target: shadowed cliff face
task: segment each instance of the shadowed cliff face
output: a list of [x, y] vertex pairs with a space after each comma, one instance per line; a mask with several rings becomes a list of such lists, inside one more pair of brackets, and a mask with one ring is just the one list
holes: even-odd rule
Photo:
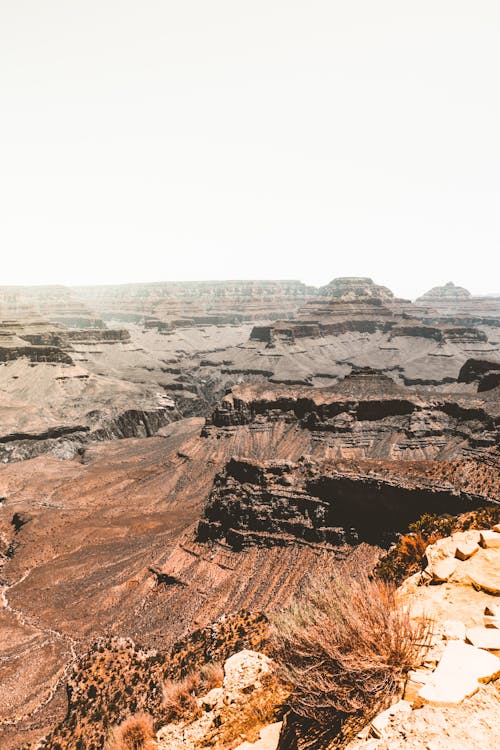
[[198, 538], [204, 541], [224, 538], [235, 550], [254, 545], [269, 546], [286, 546], [298, 541], [336, 546], [364, 541], [377, 545], [388, 545], [395, 533], [403, 531], [424, 513], [439, 514], [456, 514], [491, 503], [500, 503], [500, 493], [497, 480], [498, 464], [489, 460], [489, 455], [484, 461], [454, 462], [389, 462], [365, 460], [354, 464], [306, 459], [294, 463], [281, 461], [259, 462], [234, 457], [216, 478], [205, 511], [205, 516], [198, 526]]

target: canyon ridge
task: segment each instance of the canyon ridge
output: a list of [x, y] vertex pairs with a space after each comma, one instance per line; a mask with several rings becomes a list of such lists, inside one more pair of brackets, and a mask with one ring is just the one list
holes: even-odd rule
[[[442, 612], [438, 591], [457, 598], [457, 616], [441, 617], [426, 670], [438, 670], [448, 619], [463, 620], [468, 628], [483, 625], [478, 607], [494, 608], [487, 621], [493, 647], [477, 646], [494, 659], [500, 655], [495, 607], [500, 588], [495, 517], [500, 507], [500, 295], [478, 297], [450, 282], [430, 288], [414, 301], [397, 298], [390, 289], [367, 278], [348, 277], [315, 288], [296, 281], [164, 282], [88, 287], [0, 287], [0, 745], [4, 749], [97, 750], [105, 747], [111, 729], [140, 711], [155, 719], [155, 747], [177, 747], [162, 701], [162, 683], [215, 659], [225, 668], [223, 691], [204, 711], [211, 717], [194, 741], [192, 722], [183, 725], [185, 747], [274, 749], [348, 747], [300, 737], [284, 707], [276, 722], [261, 722], [262, 736], [221, 738], [214, 730], [225, 721], [223, 707], [233, 700], [239, 706], [249, 687], [231, 683], [231, 659], [244, 652], [258, 690], [266, 690], [267, 622], [322, 572], [360, 565], [369, 556], [380, 566], [424, 517], [458, 519], [440, 537], [453, 539], [445, 555], [437, 537], [426, 538], [429, 551], [419, 570], [405, 570], [404, 592]], [[471, 714], [499, 710], [498, 668], [466, 707]], [[468, 532], [479, 570], [458, 578], [453, 534]], [[400, 747], [401, 725], [391, 718], [390, 729], [355, 738], [367, 750]], [[477, 744], [466, 736], [457, 744], [427, 744], [427, 748], [493, 747], [495, 728]], [[412, 740], [418, 741], [418, 713], [413, 709], [408, 726]], [[443, 557], [454, 570], [440, 580], [436, 565]], [[453, 711], [439, 715], [439, 721], [456, 721]], [[464, 635], [462, 648], [474, 644]]]

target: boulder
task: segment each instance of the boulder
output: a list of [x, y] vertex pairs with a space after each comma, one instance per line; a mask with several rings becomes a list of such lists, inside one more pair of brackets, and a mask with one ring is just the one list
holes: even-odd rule
[[486, 682], [500, 675], [500, 658], [483, 650], [456, 640], [449, 642], [437, 667], [430, 677], [428, 682], [420, 689], [418, 697], [421, 702], [439, 706], [447, 706], [460, 703], [466, 698], [474, 694], [479, 689], [479, 682]]
[[227, 705], [241, 699], [243, 695], [248, 693], [261, 686], [261, 678], [271, 670], [271, 661], [266, 655], [246, 649], [244, 649], [230, 657], [225, 663], [224, 668], [224, 678], [223, 682], [224, 696], [224, 700]]
[[282, 724], [282, 722], [278, 722], [264, 727], [260, 730], [260, 739], [253, 743], [247, 741], [238, 746], [235, 750], [277, 750]]
[[460, 560], [463, 561], [468, 559], [479, 550], [479, 545], [474, 542], [460, 542], [457, 546], [455, 552], [455, 557]]
[[483, 620], [484, 626], [488, 628], [500, 628], [500, 605], [494, 605], [492, 604], [485, 607], [484, 611]]
[[456, 570], [458, 564], [456, 559], [452, 558], [445, 558], [436, 562], [430, 566], [429, 571], [434, 582], [439, 583], [446, 582]]
[[500, 629], [483, 627], [478, 626], [478, 627], [467, 628], [467, 640], [473, 645], [478, 648], [489, 650], [500, 650]]
[[460, 564], [460, 569], [455, 576], [455, 580], [460, 580], [460, 582], [471, 584], [476, 590], [481, 590], [496, 596], [500, 595], [500, 550], [496, 548], [481, 549], [481, 551], [468, 560]]
[[403, 713], [410, 713], [412, 709], [411, 703], [405, 700], [400, 700], [400, 701], [379, 714], [372, 720], [370, 728], [371, 734], [376, 738], [380, 739], [384, 737], [386, 730], [389, 725], [391, 717]]
[[203, 710], [208, 711], [212, 710], [217, 707], [220, 707], [223, 703], [224, 691], [222, 687], [217, 687], [212, 689], [205, 695], [198, 699], [198, 703]]
[[480, 531], [480, 543], [482, 547], [487, 548], [493, 548], [497, 549], [500, 548], [500, 533], [496, 531], [490, 530]]

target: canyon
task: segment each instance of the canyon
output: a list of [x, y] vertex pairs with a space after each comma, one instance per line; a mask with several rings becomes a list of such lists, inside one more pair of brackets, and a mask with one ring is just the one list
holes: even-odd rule
[[[8, 750], [33, 746], [45, 736], [47, 749], [99, 750], [111, 722], [119, 722], [132, 710], [160, 711], [159, 675], [179, 668], [181, 653], [193, 663], [215, 650], [225, 659], [242, 648], [259, 648], [261, 619], [289, 601], [311, 574], [362, 554], [369, 547], [379, 556], [423, 514], [460, 514], [499, 505], [500, 343], [500, 296], [479, 298], [452, 284], [434, 288], [412, 303], [366, 278], [342, 278], [316, 289], [294, 281], [178, 282], [95, 287], [0, 287], [0, 743]], [[88, 678], [97, 658], [102, 660], [98, 708], [85, 712]], [[111, 687], [129, 674], [132, 662], [137, 673], [129, 692], [111, 700]]]

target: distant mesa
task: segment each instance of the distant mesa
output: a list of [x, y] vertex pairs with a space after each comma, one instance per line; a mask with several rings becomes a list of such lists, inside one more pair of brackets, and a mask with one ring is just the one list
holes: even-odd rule
[[420, 297], [419, 300], [425, 300], [430, 301], [434, 299], [441, 299], [445, 298], [452, 299], [466, 299], [472, 297], [471, 293], [463, 287], [457, 286], [451, 281], [444, 285], [434, 287]]
[[332, 297], [350, 299], [373, 297], [380, 299], [394, 299], [394, 295], [389, 288], [375, 284], [371, 278], [365, 277], [340, 277], [334, 279], [327, 285], [319, 289], [320, 296]]
[[460, 326], [486, 326], [495, 328], [500, 326], [500, 296], [473, 296], [465, 287], [456, 286], [453, 282], [449, 282], [443, 286], [436, 286], [415, 300], [415, 307], [420, 308], [422, 318], [428, 322], [445, 322]]

